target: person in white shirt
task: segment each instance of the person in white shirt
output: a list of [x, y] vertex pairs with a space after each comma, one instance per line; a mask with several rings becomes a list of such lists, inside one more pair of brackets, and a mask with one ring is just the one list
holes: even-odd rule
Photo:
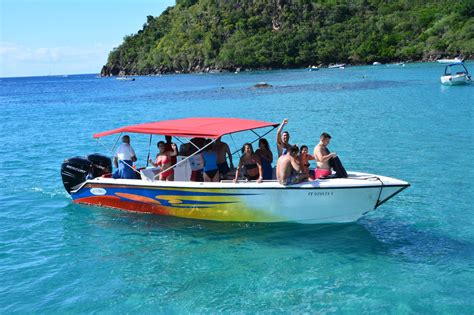
[[122, 138], [123, 143], [120, 145], [114, 158], [114, 164], [116, 168], [117, 168], [112, 177], [114, 178], [135, 179], [136, 175], [133, 166], [133, 162], [137, 162], [137, 158], [134, 150], [130, 144], [130, 138], [128, 135], [124, 135]]

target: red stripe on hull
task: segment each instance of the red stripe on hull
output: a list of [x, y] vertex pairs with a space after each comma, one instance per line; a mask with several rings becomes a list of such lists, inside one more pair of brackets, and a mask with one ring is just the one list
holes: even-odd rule
[[127, 201], [115, 196], [92, 196], [90, 197], [86, 197], [74, 200], [75, 203], [85, 204], [97, 206], [115, 208], [123, 210], [156, 214], [163, 215], [170, 215], [166, 208], [158, 204], [151, 204], [131, 201]]

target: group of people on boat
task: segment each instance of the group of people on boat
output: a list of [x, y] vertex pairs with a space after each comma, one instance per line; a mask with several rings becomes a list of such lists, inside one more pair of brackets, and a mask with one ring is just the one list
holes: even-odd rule
[[[148, 159], [149, 163], [158, 170], [156, 176], [158, 180], [174, 181], [174, 168], [177, 164], [177, 156], [189, 157], [191, 172], [190, 181], [216, 182], [227, 179], [232, 179], [236, 183], [239, 179], [241, 174], [248, 180], [254, 180], [259, 183], [265, 180], [270, 180], [274, 179], [272, 163], [274, 159], [269, 143], [265, 138], [260, 138], [258, 142], [258, 148], [255, 152], [251, 143], [245, 143], [241, 150], [241, 156], [237, 166], [234, 170], [232, 154], [228, 145], [219, 138], [214, 141], [210, 139], [200, 138], [193, 138], [187, 143], [181, 145], [179, 151], [171, 136], [165, 136], [165, 141], [159, 141], [157, 145], [159, 152], [154, 159]], [[331, 137], [328, 133], [322, 133], [319, 142], [315, 147], [312, 156], [308, 151], [308, 146], [304, 145], [300, 147], [290, 144], [290, 133], [282, 130], [287, 125], [288, 120], [284, 119], [277, 131], [277, 145], [278, 159], [276, 165], [276, 178], [281, 184], [286, 185], [331, 176], [331, 168], [335, 169], [337, 177], [348, 177], [335, 153], [330, 153], [328, 149]], [[122, 178], [135, 179], [137, 171], [133, 167], [133, 163], [137, 161], [136, 154], [130, 144], [130, 137], [125, 134], [114, 158], [114, 163], [117, 169], [113, 174], [113, 178]], [[317, 165], [315, 171], [310, 170], [310, 160], [315, 160]]]
[[[288, 131], [281, 132], [288, 120], [284, 119], [277, 132], [277, 147], [279, 156], [276, 169], [276, 179], [283, 185], [295, 184], [303, 181], [312, 180], [332, 176], [332, 168], [336, 173], [336, 177], [347, 177], [347, 173], [342, 165], [336, 153], [332, 153], [327, 149], [332, 137], [324, 131], [320, 136], [319, 142], [315, 147], [312, 155], [308, 153], [308, 146], [304, 145], [300, 147], [289, 144], [290, 136]], [[315, 160], [317, 165], [313, 173], [310, 169], [310, 160]]]

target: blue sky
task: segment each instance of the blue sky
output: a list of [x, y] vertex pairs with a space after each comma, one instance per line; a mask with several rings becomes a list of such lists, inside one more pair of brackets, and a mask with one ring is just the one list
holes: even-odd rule
[[124, 36], [136, 33], [146, 21], [146, 15], [159, 16], [167, 7], [175, 5], [175, 0], [0, 0], [0, 77], [34, 76], [43, 75], [98, 73], [107, 60], [108, 53], [122, 42]]

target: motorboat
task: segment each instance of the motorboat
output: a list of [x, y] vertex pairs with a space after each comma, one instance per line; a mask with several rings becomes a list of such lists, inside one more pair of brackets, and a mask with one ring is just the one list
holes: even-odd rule
[[382, 64], [379, 62], [373, 62], [373, 64], [371, 65], [375, 66], [379, 66]]
[[452, 59], [445, 58], [447, 59], [438, 59], [437, 62], [439, 63], [450, 64], [459, 63], [463, 62], [463, 59], [459, 58], [460, 57], [456, 57]]
[[339, 64], [329, 65], [328, 68], [331, 69], [337, 68], [341, 69], [344, 69], [346, 65], [347, 64], [341, 63], [343, 64]]
[[124, 81], [135, 81], [135, 78], [131, 77], [123, 76], [119, 77], [117, 77], [117, 80]]
[[306, 68], [308, 71], [317, 71], [320, 69], [318, 67], [313, 65], [314, 66], [310, 66]]
[[444, 74], [440, 79], [442, 84], [447, 85], [459, 85], [466, 84], [471, 82], [471, 77], [468, 72], [468, 71], [463, 62], [456, 63], [450, 64], [446, 66]]
[[159, 181], [153, 173], [141, 168], [135, 169], [138, 179], [113, 179], [107, 173], [111, 171], [111, 160], [107, 156], [99, 154], [66, 159], [60, 168], [63, 182], [74, 203], [113, 208], [129, 211], [202, 220], [242, 222], [293, 222], [311, 224], [353, 222], [377, 208], [408, 187], [409, 182], [385, 176], [358, 172], [348, 172], [348, 178], [327, 178], [287, 185], [282, 185], [276, 180], [266, 180], [262, 182], [242, 180], [222, 180], [218, 182], [192, 182], [183, 170], [194, 156], [216, 141], [220, 137], [246, 131], [250, 131], [258, 137], [254, 142], [273, 131], [279, 124], [268, 122], [235, 118], [186, 118], [133, 125], [94, 134], [97, 141], [106, 136], [128, 133], [148, 134], [150, 138], [155, 135], [168, 135], [178, 139], [203, 138], [212, 139], [209, 143], [196, 148], [196, 152], [186, 157], [178, 157], [176, 164], [172, 166], [175, 170], [175, 181]]

